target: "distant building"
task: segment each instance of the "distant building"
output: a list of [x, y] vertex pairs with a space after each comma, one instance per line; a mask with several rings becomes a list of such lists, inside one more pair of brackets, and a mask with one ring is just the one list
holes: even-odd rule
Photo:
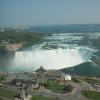
[[48, 70], [43, 74], [45, 74], [45, 78], [46, 77], [49, 79], [53, 79], [60, 78], [64, 76], [64, 73], [58, 70]]
[[6, 30], [0, 29], [0, 32], [4, 32]]
[[19, 74], [16, 76], [15, 83], [15, 84], [19, 86], [23, 84], [32, 84], [36, 81], [33, 80], [33, 76], [27, 75], [29, 74], [21, 73], [23, 74]]
[[91, 85], [90, 85], [89, 89], [92, 91], [96, 91], [100, 92], [100, 85], [93, 84]]
[[64, 72], [62, 72], [58, 70], [47, 70], [45, 73], [45, 77], [47, 77], [53, 79], [60, 78], [64, 78], [66, 80], [71, 80], [71, 76], [63, 73]]
[[64, 72], [62, 72], [58, 70], [47, 70], [45, 73], [45, 77], [48, 79], [50, 79], [58, 81], [58, 82], [60, 85], [64, 85], [65, 81], [67, 80], [71, 80], [71, 76], [63, 73]]
[[65, 75], [65, 80], [67, 80], [71, 81], [71, 76], [66, 74]]
[[44, 73], [46, 71], [41, 65], [40, 68], [35, 71], [39, 73]]
[[16, 84], [14, 85], [20, 86], [27, 85], [27, 84], [31, 86], [31, 88], [34, 88], [32, 89], [39, 87], [39, 85], [42, 85], [47, 83], [49, 79], [50, 80], [54, 80], [57, 81], [60, 85], [64, 85], [65, 81], [67, 80], [71, 80], [71, 76], [63, 73], [64, 72], [62, 72], [58, 70], [45, 70], [42, 66], [38, 69], [37, 69], [35, 73], [25, 73], [17, 74], [15, 80], [12, 82]]

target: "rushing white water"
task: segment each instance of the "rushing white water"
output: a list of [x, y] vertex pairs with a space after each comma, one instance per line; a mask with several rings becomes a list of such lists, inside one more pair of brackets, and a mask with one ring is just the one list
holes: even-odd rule
[[93, 34], [89, 33], [62, 33], [60, 34], [56, 33], [52, 34], [54, 35], [47, 36], [45, 37], [43, 42], [40, 44], [34, 45], [30, 47], [26, 48], [25, 47], [23, 51], [16, 51], [13, 56], [13, 53], [8, 55], [10, 56], [9, 57], [3, 56], [0, 57], [0, 71], [15, 72], [29, 71], [33, 71], [41, 66], [42, 66], [46, 69], [58, 69], [67, 67], [71, 67], [87, 61], [91, 59], [94, 54], [95, 51], [96, 53], [96, 48], [95, 50], [93, 46], [92, 48], [91, 42], [88, 42], [91, 44], [84, 44], [85, 40], [85, 37], [87, 41], [87, 37], [91, 39], [100, 37], [100, 33], [96, 34], [98, 33]]
[[86, 53], [87, 52], [83, 52], [81, 51], [80, 53], [80, 49], [62, 49], [58, 48], [60, 49], [44, 50], [28, 51], [17, 51], [15, 54], [15, 56], [13, 62], [13, 70], [14, 68], [16, 69], [33, 70], [38, 68], [42, 65], [44, 68], [49, 69], [59, 69], [61, 68], [74, 66], [84, 62], [89, 59], [84, 59], [84, 57]]

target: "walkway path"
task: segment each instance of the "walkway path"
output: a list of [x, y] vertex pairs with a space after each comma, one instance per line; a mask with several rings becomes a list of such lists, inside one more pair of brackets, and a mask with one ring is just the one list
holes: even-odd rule
[[32, 91], [32, 95], [40, 95], [48, 97], [52, 97], [56, 98], [56, 97], [60, 99], [58, 100], [89, 100], [87, 99], [81, 95], [81, 92], [82, 90], [87, 88], [87, 86], [81, 85], [83, 86], [78, 85], [76, 86], [74, 87], [76, 88], [74, 88], [72, 93], [66, 94], [64, 94], [54, 93], [49, 90], [42, 87], [38, 90], [36, 90]]

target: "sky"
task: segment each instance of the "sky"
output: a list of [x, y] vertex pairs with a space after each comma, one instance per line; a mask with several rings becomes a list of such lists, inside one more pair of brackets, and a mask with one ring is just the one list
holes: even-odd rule
[[87, 24], [96, 23], [100, 23], [100, 0], [0, 0], [0, 27], [11, 26], [28, 26], [43, 25], [66, 24]]

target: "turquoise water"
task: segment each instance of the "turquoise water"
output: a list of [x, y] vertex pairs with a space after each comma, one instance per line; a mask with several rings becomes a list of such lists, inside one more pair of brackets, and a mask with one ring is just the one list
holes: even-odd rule
[[[96, 52], [96, 49], [91, 47], [92, 46], [87, 45], [82, 42], [85, 35], [80, 33], [76, 34], [66, 33], [62, 33], [58, 34], [54, 33], [52, 36], [48, 36], [44, 38], [44, 42], [40, 44], [36, 45], [33, 46], [21, 51], [17, 51], [13, 54], [12, 54], [10, 58], [10, 56], [6, 58], [7, 57], [1, 57], [1, 59], [3, 58], [2, 62], [0, 62], [0, 69], [1, 71], [16, 72], [29, 71], [33, 71], [42, 66], [46, 69], [60, 69], [66, 67], [71, 67], [80, 64], [84, 62], [86, 62], [92, 58], [94, 52]], [[92, 39], [94, 36], [90, 35]], [[89, 37], [89, 34], [88, 35]]]

